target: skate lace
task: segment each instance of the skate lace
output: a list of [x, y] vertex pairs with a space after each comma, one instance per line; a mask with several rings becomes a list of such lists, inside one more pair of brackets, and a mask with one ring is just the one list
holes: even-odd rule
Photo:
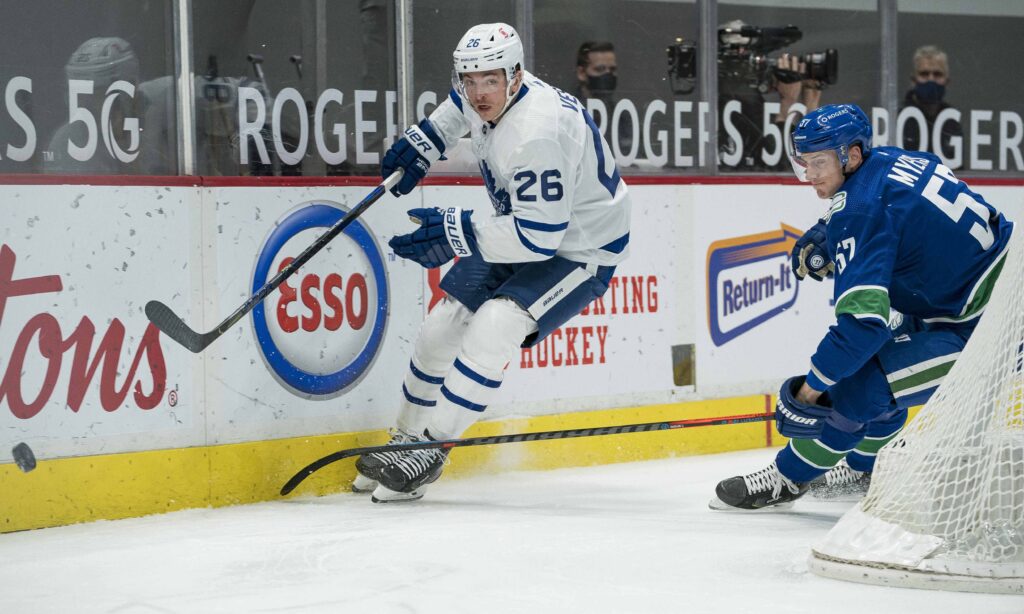
[[773, 463], [766, 468], [751, 474], [742, 476], [748, 493], [758, 493], [768, 491], [772, 491], [772, 498], [778, 498], [784, 485], [794, 494], [799, 491], [798, 487], [779, 472], [775, 463]]
[[449, 463], [446, 451], [434, 448], [434, 449], [413, 450], [400, 453], [398, 458], [394, 461], [392, 461], [392, 465], [400, 469], [407, 478], [414, 478], [419, 476], [426, 472], [433, 464], [439, 461], [446, 465]]
[[828, 486], [838, 486], [851, 484], [859, 480], [864, 473], [860, 471], [852, 469], [845, 462], [841, 462], [825, 474], [825, 481]]
[[[407, 443], [414, 443], [423, 440], [416, 435], [409, 433], [397, 428], [389, 429], [390, 438], [386, 445], [391, 445]], [[388, 452], [381, 452], [373, 453], [369, 455], [385, 463], [394, 463], [399, 460], [402, 452], [396, 451], [390, 451]]]

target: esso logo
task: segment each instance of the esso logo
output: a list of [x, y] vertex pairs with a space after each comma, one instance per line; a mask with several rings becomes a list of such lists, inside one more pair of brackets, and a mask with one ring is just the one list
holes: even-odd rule
[[[367, 373], [380, 349], [386, 325], [389, 293], [383, 257], [371, 231], [357, 219], [282, 284], [252, 311], [253, 328], [263, 358], [274, 377], [288, 390], [306, 398], [332, 398], [344, 393]], [[295, 259], [324, 232], [342, 219], [347, 211], [335, 203], [317, 201], [300, 204], [281, 218], [262, 246], [253, 272], [252, 287], [253, 293]]]

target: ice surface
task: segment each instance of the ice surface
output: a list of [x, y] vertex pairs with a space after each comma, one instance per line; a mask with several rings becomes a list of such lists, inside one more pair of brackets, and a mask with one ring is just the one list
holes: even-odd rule
[[419, 612], [567, 612], [806, 613], [821, 614], [905, 612], [997, 614], [1024, 611], [1023, 597], [925, 591], [861, 585], [820, 578], [807, 571], [808, 546], [823, 535], [851, 504], [800, 500], [790, 512], [751, 514], [712, 512], [706, 506], [718, 479], [759, 469], [771, 461], [772, 449], [738, 453], [547, 472], [514, 473], [435, 483], [423, 502], [374, 506], [367, 497], [348, 494], [210, 510], [194, 510], [150, 517], [0, 535], [0, 611], [30, 614], [113, 612], [118, 614], [312, 612], [398, 613]]

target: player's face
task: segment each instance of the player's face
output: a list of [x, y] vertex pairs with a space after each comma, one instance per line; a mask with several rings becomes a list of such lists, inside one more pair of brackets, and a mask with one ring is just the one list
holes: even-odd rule
[[811, 183], [819, 198], [827, 199], [832, 197], [839, 189], [845, 180], [837, 154], [833, 149], [823, 151], [807, 153], [800, 156], [800, 161], [805, 167], [807, 181]]
[[464, 73], [462, 77], [462, 84], [466, 95], [470, 103], [479, 116], [485, 121], [493, 121], [503, 111], [508, 95], [508, 83], [503, 70], [492, 70], [492, 71]]

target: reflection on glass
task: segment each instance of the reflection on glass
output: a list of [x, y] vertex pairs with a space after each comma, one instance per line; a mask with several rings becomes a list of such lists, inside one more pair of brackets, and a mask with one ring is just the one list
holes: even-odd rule
[[82, 174], [177, 174], [176, 92], [173, 77], [173, 45], [169, 25], [169, 3], [143, 3], [119, 0], [111, 1], [0, 3], [7, 29], [0, 39], [0, 83], [5, 87], [0, 116], [0, 172]]
[[212, 175], [326, 175], [377, 174], [382, 150], [394, 138], [396, 117], [394, 22], [392, 3], [383, 0], [337, 3], [309, 0], [285, 4], [260, 0], [225, 0], [215, 4], [193, 3], [197, 159], [198, 173]]

